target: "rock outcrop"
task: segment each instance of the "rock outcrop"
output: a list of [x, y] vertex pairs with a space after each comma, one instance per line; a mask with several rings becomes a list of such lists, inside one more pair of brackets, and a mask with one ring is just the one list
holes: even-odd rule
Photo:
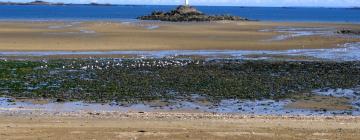
[[27, 4], [34, 5], [48, 5], [52, 4], [52, 3], [39, 0], [34, 1], [30, 2]]
[[218, 21], [222, 20], [241, 21], [247, 21], [248, 19], [236, 16], [226, 15], [206, 15], [195, 8], [190, 6], [180, 6], [176, 8], [176, 9], [169, 12], [153, 11], [150, 15], [138, 17], [138, 19], [145, 20], [157, 20], [164, 21], [179, 22], [198, 21]]

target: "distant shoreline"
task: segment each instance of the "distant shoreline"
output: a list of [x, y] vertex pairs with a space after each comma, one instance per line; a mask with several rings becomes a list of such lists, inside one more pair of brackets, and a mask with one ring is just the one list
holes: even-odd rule
[[64, 6], [81, 5], [98, 6], [114, 6], [116, 5], [110, 4], [101, 4], [97, 3], [81, 4], [65, 3], [59, 3], [43, 2], [36, 3], [34, 2], [25, 2], [27, 3], [19, 2], [0, 2], [0, 6], [2, 5], [6, 5], [23, 6], [32, 6], [37, 5], [42, 6], [40, 5], [47, 6]]
[[[39, 3], [35, 3], [35, 1], [31, 2], [6, 2], [0, 1], [0, 6], [5, 5], [24, 6], [32, 6], [37, 5], [42, 6], [40, 5], [49, 6], [179, 6], [177, 5], [161, 5], [143, 4], [120, 4], [100, 3], [57, 3], [42, 1]], [[192, 6], [199, 7], [229, 7], [248, 8], [287, 8], [291, 9], [296, 8], [315, 8], [334, 9], [352, 9], [356, 10], [360, 9], [360, 7], [321, 7], [313, 6], [315, 7], [301, 6], [272, 6], [274, 7], [268, 6], [233, 6], [219, 5], [221, 6], [213, 5], [194, 5]]]

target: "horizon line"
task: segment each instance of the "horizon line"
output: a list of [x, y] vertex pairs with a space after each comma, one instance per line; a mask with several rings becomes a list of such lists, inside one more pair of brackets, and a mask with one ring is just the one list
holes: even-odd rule
[[[260, 7], [267, 8], [360, 8], [360, 6], [290, 6], [269, 6], [251, 5], [211, 5], [199, 4], [191, 5], [190, 3], [190, 6], [200, 6], [225, 7], [257, 7], [262, 8]], [[44, 1], [40, 0], [40, 1], [50, 3], [49, 5], [54, 4], [73, 5], [91, 5], [98, 4], [97, 6], [139, 6], [179, 6], [183, 4], [134, 4], [126, 3], [122, 4], [112, 3], [100, 3], [96, 2], [82, 3], [72, 3], [56, 2], [52, 2]], [[27, 4], [32, 5], [28, 3], [38, 1], [36, 0], [28, 2], [18, 2], [4, 1], [0, 1], [0, 3], [12, 3]]]
[[[194, 6], [215, 7], [233, 7], [252, 8], [332, 8], [351, 9], [360, 9], [360, 7], [358, 6], [352, 6], [354, 7], [348, 6], [308, 6], [254, 6], [246, 5], [248, 6], [236, 5], [191, 5], [189, 6]], [[101, 3], [95, 3], [100, 5], [93, 5], [94, 6], [180, 6], [182, 5], [164, 4], [119, 4]], [[87, 5], [92, 6], [92, 4], [93, 3], [61, 3], [64, 5]], [[49, 6], [63, 6], [61, 5], [55, 5], [58, 3], [54, 3], [54, 5], [53, 5], [49, 4]], [[23, 6], [31, 6], [31, 4], [27, 5], [20, 5]], [[41, 5], [37, 5], [38, 6], [43, 6]], [[0, 6], [4, 6], [2, 5], [0, 4]], [[36, 6], [36, 5], [35, 3], [34, 6]], [[0, 3], [2, 2], [1, 0]], [[44, 6], [46, 6], [45, 4]]]

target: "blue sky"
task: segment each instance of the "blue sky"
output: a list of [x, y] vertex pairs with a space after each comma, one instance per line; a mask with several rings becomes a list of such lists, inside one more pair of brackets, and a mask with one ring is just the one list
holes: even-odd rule
[[[189, 0], [191, 5], [221, 5], [234, 6], [232, 5], [241, 6], [296, 6], [303, 6], [326, 7], [360, 7], [360, 0]], [[54, 2], [77, 3], [87, 3], [92, 2], [103, 3], [126, 4], [139, 4], [172, 5], [182, 4], [184, 0], [46, 0], [44, 1]], [[1, 1], [24, 2], [34, 1], [32, 0], [0, 0]]]

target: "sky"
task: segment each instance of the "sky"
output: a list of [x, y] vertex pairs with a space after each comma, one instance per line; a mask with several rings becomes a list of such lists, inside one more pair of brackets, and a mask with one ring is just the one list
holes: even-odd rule
[[[285, 6], [316, 7], [360, 7], [360, 0], [189, 0], [191, 5], [207, 5], [230, 6], [258, 6], [279, 7]], [[123, 4], [129, 4], [152, 5], [178, 5], [184, 3], [184, 0], [45, 0], [43, 1], [53, 2], [76, 3], [86, 3], [95, 2], [100, 3]], [[0, 0], [0, 1], [23, 2], [28, 2], [34, 0]]]

